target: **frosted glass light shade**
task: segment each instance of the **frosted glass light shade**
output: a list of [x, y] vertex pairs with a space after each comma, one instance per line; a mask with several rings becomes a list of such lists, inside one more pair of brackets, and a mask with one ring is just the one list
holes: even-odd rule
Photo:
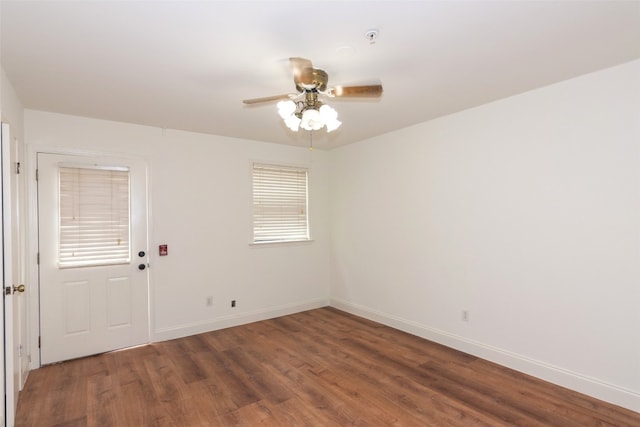
[[319, 111], [325, 124], [327, 128], [327, 132], [330, 132], [338, 128], [341, 124], [341, 122], [337, 120], [338, 113], [331, 107], [327, 105], [322, 105]]
[[319, 110], [315, 108], [309, 108], [305, 109], [300, 113], [298, 110], [298, 104], [291, 100], [284, 100], [277, 103], [279, 116], [284, 120], [286, 126], [293, 131], [297, 131], [301, 128], [308, 130], [318, 130], [325, 126], [328, 133], [340, 127], [341, 123], [337, 118], [338, 114], [333, 108], [327, 105], [321, 105]]
[[286, 100], [288, 101], [281, 101], [277, 103], [278, 111], [279, 115], [285, 120], [295, 113], [296, 109], [296, 105], [294, 101], [290, 100]]
[[284, 121], [286, 125], [290, 130], [295, 131], [297, 132], [299, 129], [301, 121], [301, 119], [294, 115], [290, 115], [290, 116], [284, 119]]
[[324, 126], [324, 121], [323, 123], [322, 117], [319, 111], [314, 109], [308, 109], [303, 112], [300, 126], [306, 130], [318, 130]]

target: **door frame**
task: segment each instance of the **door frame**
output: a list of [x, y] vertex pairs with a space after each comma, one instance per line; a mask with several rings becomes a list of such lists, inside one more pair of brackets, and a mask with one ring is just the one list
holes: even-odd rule
[[[29, 306], [28, 311], [30, 316], [28, 320], [29, 328], [29, 341], [31, 350], [30, 370], [42, 367], [41, 362], [39, 341], [40, 337], [40, 284], [38, 258], [39, 247], [38, 218], [38, 187], [36, 179], [37, 159], [38, 153], [79, 156], [108, 157], [119, 157], [143, 162], [145, 166], [146, 190], [146, 197], [145, 204], [147, 212], [147, 238], [146, 247], [150, 249], [151, 235], [150, 182], [150, 164], [146, 158], [125, 153], [74, 149], [61, 147], [27, 144], [25, 148], [25, 162], [26, 184], [25, 195], [27, 203], [26, 212], [27, 217], [26, 226], [27, 235], [25, 248], [27, 259], [26, 271], [27, 281], [32, 284], [32, 298], [28, 302]], [[147, 342], [151, 342], [153, 326], [152, 281], [152, 270], [150, 269], [147, 275], [147, 306], [148, 319]]]

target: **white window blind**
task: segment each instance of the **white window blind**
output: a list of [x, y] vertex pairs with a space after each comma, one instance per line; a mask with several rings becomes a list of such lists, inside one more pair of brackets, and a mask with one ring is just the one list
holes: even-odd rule
[[253, 243], [294, 241], [309, 240], [309, 230], [307, 209], [308, 203], [308, 169], [255, 163], [253, 167]]
[[59, 166], [59, 264], [60, 268], [128, 263], [130, 259], [130, 208], [129, 171], [122, 168], [92, 168]]

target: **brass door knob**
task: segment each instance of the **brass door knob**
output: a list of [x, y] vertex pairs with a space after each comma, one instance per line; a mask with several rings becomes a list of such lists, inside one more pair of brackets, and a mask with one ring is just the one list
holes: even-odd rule
[[13, 293], [20, 292], [18, 293], [23, 293], [25, 290], [25, 285], [23, 284], [21, 284], [18, 286], [13, 285]]

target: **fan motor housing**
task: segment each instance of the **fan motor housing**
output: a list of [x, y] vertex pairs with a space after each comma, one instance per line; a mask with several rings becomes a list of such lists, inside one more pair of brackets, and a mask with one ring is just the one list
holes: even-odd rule
[[310, 68], [303, 70], [301, 74], [300, 83], [296, 84], [296, 89], [300, 92], [304, 92], [310, 89], [314, 89], [322, 92], [326, 90], [328, 81], [328, 74], [324, 70], [315, 68]]
[[[305, 96], [304, 100], [299, 100], [295, 101], [299, 112], [306, 108], [318, 109], [323, 103], [319, 100], [319, 95], [325, 95], [330, 97], [353, 98], [379, 98], [382, 94], [382, 84], [375, 84], [357, 85], [328, 87], [328, 75], [324, 70], [313, 67], [312, 63], [309, 59], [298, 57], [291, 57], [289, 60], [295, 86], [298, 93]], [[288, 94], [278, 95], [260, 98], [248, 99], [243, 100], [243, 104], [254, 104], [284, 100], [296, 100], [301, 95], [288, 93]]]

